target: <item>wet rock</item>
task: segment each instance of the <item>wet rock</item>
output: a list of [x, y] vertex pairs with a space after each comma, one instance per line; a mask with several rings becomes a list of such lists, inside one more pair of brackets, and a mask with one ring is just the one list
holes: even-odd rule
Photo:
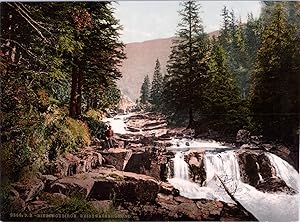
[[193, 129], [187, 128], [189, 129], [184, 129], [182, 132], [184, 136], [189, 136], [193, 137], [195, 133], [195, 130]]
[[204, 165], [204, 153], [200, 151], [199, 152], [195, 151], [196, 152], [191, 152], [187, 155], [185, 156], [185, 160], [188, 164], [190, 169], [191, 178], [192, 178], [194, 182], [196, 182], [200, 184], [203, 184], [206, 179], [206, 173]]
[[169, 195], [172, 194], [172, 190], [175, 188], [169, 183], [165, 182], [160, 182], [159, 185], [159, 192], [163, 194]]
[[244, 144], [239, 148], [242, 149], [247, 149], [256, 150], [261, 149], [257, 146], [252, 144]]
[[276, 172], [274, 167], [272, 165], [268, 157], [263, 153], [262, 153], [258, 155], [257, 159], [259, 166], [259, 172], [264, 180], [268, 180], [270, 178], [274, 177]]
[[275, 170], [271, 163], [269, 159], [265, 154], [265, 153], [260, 151], [246, 150], [239, 150], [237, 153], [238, 161], [240, 168], [241, 177], [242, 181], [256, 187], [261, 179], [266, 180], [275, 176]]
[[255, 187], [257, 185], [260, 178], [259, 177], [259, 170], [257, 162], [257, 154], [251, 151], [247, 150], [246, 151], [242, 151], [238, 152], [238, 160], [240, 168], [241, 177], [242, 181], [251, 185]]
[[165, 135], [169, 137], [173, 137], [182, 138], [184, 136], [183, 131], [186, 129], [184, 128], [171, 128], [173, 129], [169, 129], [166, 133]]
[[134, 132], [140, 132], [140, 129], [138, 128], [136, 128], [128, 126], [126, 128], [127, 131]]
[[264, 150], [268, 151], [268, 152], [272, 150], [274, 147], [272, 144], [261, 144], [260, 147]]
[[250, 136], [250, 140], [252, 144], [259, 145], [262, 143], [262, 136], [261, 135], [259, 136]]
[[279, 178], [273, 177], [274, 178], [270, 178], [264, 181], [259, 183], [256, 187], [258, 190], [269, 193], [277, 193], [282, 192], [291, 195], [297, 194], [297, 191], [296, 191], [288, 186], [283, 180]]

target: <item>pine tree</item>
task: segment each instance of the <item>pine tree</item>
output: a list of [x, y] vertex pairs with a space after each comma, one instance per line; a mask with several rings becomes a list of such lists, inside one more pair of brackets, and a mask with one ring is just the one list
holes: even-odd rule
[[239, 87], [240, 93], [241, 98], [246, 99], [249, 89], [249, 78], [250, 74], [249, 69], [249, 57], [247, 53], [246, 47], [245, 32], [244, 28], [240, 20], [239, 23], [235, 16], [234, 11], [229, 12], [225, 6], [222, 11], [223, 21], [223, 26], [221, 30], [221, 34], [219, 38], [221, 43], [227, 54], [228, 60], [228, 66], [230, 71], [233, 75]]
[[206, 112], [208, 115], [205, 121], [210, 122], [209, 126], [219, 131], [220, 129], [225, 130], [235, 131], [240, 127], [241, 123], [237, 124], [235, 115], [239, 113], [233, 111], [238, 110], [239, 100], [239, 92], [237, 87], [236, 82], [229, 70], [225, 51], [219, 42], [213, 40], [213, 47], [211, 52], [211, 56], [209, 62], [209, 71], [204, 94], [206, 103], [207, 103], [205, 107], [207, 108]]
[[251, 95], [251, 105], [255, 122], [264, 135], [270, 138], [291, 141], [296, 137], [296, 131], [299, 126], [299, 96], [300, 74], [299, 38], [295, 36], [296, 28], [288, 23], [286, 11], [283, 3], [276, 3], [270, 15], [269, 25], [265, 27], [262, 37], [262, 43], [257, 56], [255, 71], [252, 76]]
[[159, 110], [160, 109], [162, 92], [163, 86], [163, 77], [161, 72], [161, 68], [159, 60], [157, 58], [154, 71], [152, 85], [151, 83], [150, 98], [151, 104], [154, 105], [154, 109], [157, 110]]
[[194, 1], [188, 1], [182, 3], [183, 8], [180, 10], [179, 14], [181, 17], [181, 21], [178, 25], [179, 29], [176, 34], [176, 38], [172, 46], [172, 51], [167, 66], [166, 83], [164, 89], [164, 100], [167, 107], [173, 107], [174, 115], [183, 113], [184, 115], [188, 114], [188, 127], [193, 127], [194, 123], [194, 117], [195, 111], [202, 108], [201, 100], [203, 87], [207, 73], [207, 65], [208, 37], [204, 32], [202, 22], [199, 16], [199, 4]]
[[149, 77], [147, 74], [144, 79], [143, 84], [142, 84], [140, 93], [141, 93], [140, 99], [140, 103], [143, 104], [147, 104], [149, 102], [150, 94], [150, 82]]

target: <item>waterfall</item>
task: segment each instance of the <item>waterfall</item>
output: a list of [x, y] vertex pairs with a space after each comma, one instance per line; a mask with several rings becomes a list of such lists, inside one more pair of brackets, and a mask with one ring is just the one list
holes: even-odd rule
[[219, 176], [221, 178], [227, 181], [229, 180], [235, 182], [240, 182], [240, 175], [238, 162], [234, 152], [232, 151], [226, 151], [228, 152], [224, 152], [216, 154], [211, 153], [207, 153], [204, 158], [207, 177], [207, 182], [209, 182], [215, 175], [215, 174]]
[[[298, 221], [298, 208], [299, 204], [298, 199], [298, 195], [290, 195], [283, 193], [265, 193], [260, 191], [248, 184], [246, 184], [241, 181], [238, 161], [234, 151], [219, 152], [221, 153], [206, 152], [204, 158], [204, 162], [207, 177], [205, 186], [201, 187], [200, 185], [189, 180], [188, 173], [188, 165], [184, 160], [184, 153], [180, 152], [176, 153], [173, 159], [174, 163], [174, 178], [169, 178], [168, 181], [176, 188], [180, 191], [180, 195], [194, 199], [217, 199], [229, 203], [233, 203], [232, 200], [224, 190], [220, 182], [215, 175], [219, 176], [225, 184], [228, 189], [243, 206], [261, 221]], [[276, 175], [285, 181], [288, 185], [297, 190], [298, 182], [298, 172], [285, 161], [273, 154], [267, 154], [276, 170]]]
[[276, 176], [280, 178], [285, 181], [286, 184], [292, 188], [297, 191], [299, 190], [298, 188], [299, 176], [298, 172], [287, 162], [279, 157], [271, 153], [266, 153], [267, 157], [269, 158], [271, 163], [275, 168], [276, 172]]
[[184, 158], [184, 154], [182, 152], [178, 152], [177, 154], [176, 152], [174, 159], [173, 157], [174, 165], [174, 177], [179, 179], [188, 180], [189, 180], [189, 167], [187, 163], [185, 162]]

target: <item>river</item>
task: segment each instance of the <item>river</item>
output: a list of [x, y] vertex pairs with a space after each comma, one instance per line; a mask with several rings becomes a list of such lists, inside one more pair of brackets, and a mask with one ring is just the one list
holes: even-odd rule
[[[299, 215], [299, 207], [298, 194], [294, 195], [290, 195], [285, 193], [267, 193], [259, 191], [254, 187], [241, 181], [240, 170], [236, 155], [233, 147], [225, 146], [217, 142], [209, 140], [177, 139], [173, 138], [171, 141], [173, 145], [167, 148], [174, 152], [175, 156], [172, 161], [174, 162], [174, 176], [168, 178], [168, 180], [173, 186], [179, 190], [181, 195], [188, 198], [197, 199], [203, 198], [220, 200], [229, 203], [234, 203], [233, 201], [225, 191], [216, 176], [217, 175], [225, 181], [226, 185], [237, 200], [249, 211], [261, 221], [298, 221]], [[207, 179], [205, 185], [201, 187], [199, 184], [193, 182], [189, 177], [189, 169], [188, 164], [184, 161], [184, 157], [190, 150], [200, 149], [205, 153], [204, 158]], [[299, 179], [299, 174], [291, 165], [279, 157], [270, 153], [266, 153], [272, 164], [276, 170], [276, 176], [285, 181], [288, 186], [298, 191]], [[128, 114], [105, 119], [105, 121], [110, 123], [114, 131], [121, 134], [127, 133], [125, 119], [134, 114]]]

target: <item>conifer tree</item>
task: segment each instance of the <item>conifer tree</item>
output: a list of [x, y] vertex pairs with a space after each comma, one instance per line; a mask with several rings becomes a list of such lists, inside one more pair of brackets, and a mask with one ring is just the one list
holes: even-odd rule
[[179, 29], [176, 34], [176, 38], [173, 43], [172, 50], [167, 66], [166, 83], [164, 89], [164, 99], [166, 107], [173, 107], [173, 115], [180, 114], [187, 115], [188, 119], [188, 127], [193, 127], [195, 111], [201, 109], [203, 104], [201, 104], [204, 84], [207, 73], [207, 62], [208, 40], [207, 36], [204, 32], [202, 22], [199, 16], [199, 9], [200, 7], [198, 3], [194, 1], [189, 1], [181, 3], [183, 8], [178, 12], [181, 17], [181, 21], [178, 25]]
[[142, 83], [140, 94], [141, 92], [140, 99], [140, 103], [143, 104], [147, 104], [149, 102], [150, 94], [150, 82], [149, 77], [147, 74], [144, 79], [143, 84]]
[[[206, 89], [204, 93], [207, 104], [205, 107], [207, 107], [206, 113], [208, 114], [206, 121], [210, 122], [210, 127], [214, 127], [215, 129], [220, 130], [220, 126], [223, 130], [231, 128], [242, 127], [238, 125], [233, 125], [237, 123], [230, 122], [236, 117], [228, 115], [232, 115], [237, 114], [231, 112], [238, 109], [239, 101], [239, 95], [238, 90], [235, 79], [229, 70], [225, 51], [219, 42], [213, 40], [213, 46], [209, 62], [209, 69], [207, 81]], [[234, 131], [233, 129], [229, 130]]]
[[295, 34], [297, 30], [294, 26], [288, 23], [286, 11], [284, 8], [284, 3], [276, 3], [270, 15], [269, 25], [264, 30], [262, 36], [262, 43], [257, 55], [255, 70], [252, 76], [251, 95], [251, 106], [254, 116], [255, 123], [265, 136], [272, 138], [288, 141], [292, 141], [296, 135], [296, 131], [299, 126], [299, 100], [300, 70], [299, 37], [297, 38]]
[[155, 110], [159, 110], [159, 108], [161, 104], [161, 100], [163, 83], [163, 77], [161, 72], [161, 68], [159, 60], [157, 58], [153, 76], [153, 80], [151, 85], [150, 96], [150, 100]]

